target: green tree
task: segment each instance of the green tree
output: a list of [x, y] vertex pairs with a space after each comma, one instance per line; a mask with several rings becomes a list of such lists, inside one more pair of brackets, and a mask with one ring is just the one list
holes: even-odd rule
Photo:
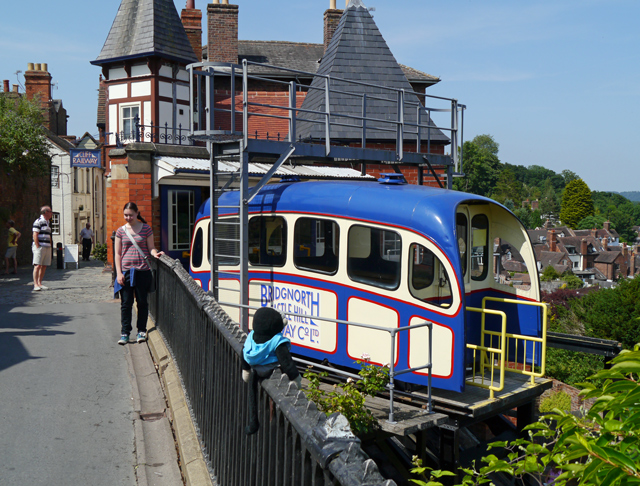
[[563, 177], [565, 187], [571, 182], [577, 179], [579, 179], [579, 176], [574, 172], [570, 170], [566, 169], [561, 172], [561, 176]]
[[25, 175], [40, 175], [47, 174], [50, 170], [48, 150], [44, 129], [42, 125], [43, 119], [42, 113], [38, 102], [28, 100], [21, 96], [16, 97], [10, 94], [5, 93], [0, 96], [0, 170], [12, 173], [18, 171]]
[[578, 320], [583, 323], [586, 335], [599, 338], [614, 340], [622, 343], [624, 347], [629, 348], [635, 343], [640, 342], [640, 275], [632, 279], [622, 279], [615, 288], [600, 290], [571, 301], [571, 308]]
[[513, 201], [515, 207], [521, 207], [523, 198], [523, 184], [514, 175], [510, 169], [503, 169], [500, 173], [491, 197], [499, 202], [504, 203], [508, 199]]
[[[497, 449], [506, 452], [501, 456], [491, 453], [481, 459], [481, 466], [464, 469], [463, 485], [489, 484], [491, 474], [500, 472], [524, 481], [528, 484], [563, 486], [573, 484], [613, 486], [640, 485], [640, 384], [637, 377], [640, 372], [640, 345], [636, 345], [633, 351], [626, 350], [612, 360], [613, 365], [610, 370], [601, 370], [591, 378], [603, 384], [585, 383], [580, 395], [586, 399], [595, 399], [595, 403], [583, 417], [557, 409], [542, 417], [540, 421], [525, 427], [528, 437], [509, 442], [497, 442], [490, 444], [488, 450]], [[426, 473], [430, 473], [430, 481], [412, 480], [416, 484], [434, 486], [443, 484], [438, 481], [443, 475], [441, 471], [432, 471], [422, 466], [418, 459], [414, 458], [413, 474], [420, 474], [427, 480]]]
[[582, 219], [578, 224], [575, 229], [581, 230], [588, 229], [602, 229], [605, 221], [604, 217], [600, 215], [594, 215], [592, 216], [588, 216]]
[[472, 141], [463, 143], [463, 156], [462, 167], [465, 177], [455, 179], [453, 183], [453, 188], [460, 191], [473, 193], [484, 196], [490, 195], [497, 180], [501, 165], [497, 155], [499, 146], [490, 135], [478, 135]]
[[586, 183], [581, 179], [575, 179], [567, 184], [563, 193], [562, 200], [562, 207], [560, 213], [560, 218], [563, 223], [574, 229], [581, 220], [588, 216], [593, 216], [595, 212], [590, 190]]

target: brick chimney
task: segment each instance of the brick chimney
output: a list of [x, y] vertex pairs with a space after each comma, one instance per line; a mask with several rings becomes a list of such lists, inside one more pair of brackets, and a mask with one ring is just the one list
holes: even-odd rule
[[181, 20], [186, 33], [196, 56], [201, 63], [202, 59], [202, 14], [201, 10], [195, 8], [195, 0], [187, 0], [186, 8], [181, 11]]
[[24, 73], [25, 81], [25, 92], [27, 99], [31, 100], [38, 98], [43, 112], [44, 120], [44, 125], [50, 130], [50, 113], [52, 105], [51, 85], [52, 77], [49, 72], [47, 64], [33, 63], [28, 63], [27, 71]]
[[228, 0], [222, 0], [225, 3], [219, 3], [220, 0], [212, 0], [215, 2], [207, 6], [208, 22], [207, 49], [208, 62], [224, 62], [238, 64], [238, 5], [228, 5]]
[[610, 231], [610, 221], [605, 221], [603, 224], [603, 229], [607, 231]]
[[539, 208], [539, 200], [535, 199], [531, 204], [531, 209], [534, 210], [538, 210]]
[[597, 230], [598, 229], [594, 228], [590, 230], [590, 233], [592, 237], [597, 238]]
[[336, 6], [336, 0], [330, 0], [330, 5], [329, 9], [325, 11], [324, 16], [324, 52], [327, 48], [339, 23], [341, 17], [343, 13], [343, 10], [337, 9]]
[[6, 93], [8, 93], [10, 89], [9, 87], [10, 85], [9, 80], [3, 80], [3, 91]]
[[557, 239], [556, 235], [555, 230], [551, 229], [549, 229], [547, 233], [547, 240], [550, 252], [556, 252], [557, 250]]
[[636, 256], [632, 248], [630, 255], [630, 277], [633, 278], [635, 274], [635, 266]]
[[605, 251], [608, 251], [608, 236], [604, 236], [606, 237], [603, 237], [601, 241], [602, 241], [602, 245]]
[[584, 271], [587, 269], [587, 264], [588, 244], [586, 240], [587, 239], [582, 239], [580, 244], [581, 266], [581, 270]]

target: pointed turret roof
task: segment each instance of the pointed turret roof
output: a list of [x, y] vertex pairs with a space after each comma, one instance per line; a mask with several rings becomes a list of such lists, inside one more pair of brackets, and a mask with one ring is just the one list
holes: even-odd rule
[[[317, 75], [329, 76], [412, 92], [412, 88], [403, 71], [390, 50], [368, 10], [360, 0], [351, 0], [343, 15], [321, 62]], [[394, 92], [375, 87], [348, 83], [332, 80], [331, 89], [357, 94], [367, 94], [367, 117], [394, 121], [398, 120], [396, 97]], [[362, 117], [362, 102], [360, 97], [341, 93], [332, 92], [330, 96], [330, 112]], [[361, 140], [361, 121], [340, 117], [332, 118], [332, 122], [353, 125], [353, 128], [332, 125], [331, 132], [332, 139], [347, 140]], [[310, 89], [302, 105], [303, 109], [325, 112], [324, 78], [317, 76], [313, 79], [311, 86], [319, 89]], [[297, 133], [304, 138], [323, 139], [325, 127], [321, 123], [299, 122]], [[405, 98], [405, 122], [417, 123], [416, 107], [408, 103], [419, 103], [417, 95], [407, 94]], [[367, 130], [367, 140], [395, 140], [395, 133], [371, 129]], [[430, 131], [431, 141], [447, 144], [449, 138], [438, 129]], [[422, 107], [421, 124], [427, 125], [429, 119], [426, 111]], [[322, 120], [322, 115], [303, 114], [304, 118]], [[375, 123], [376, 126], [387, 129], [395, 129], [392, 124]], [[376, 100], [374, 96], [388, 98], [391, 102]], [[425, 142], [427, 137], [426, 129], [421, 129]], [[415, 133], [415, 127], [407, 127], [407, 131]], [[368, 122], [367, 126], [373, 126], [374, 122]]]
[[90, 63], [98, 65], [130, 59], [153, 56], [188, 64], [198, 60], [189, 41], [173, 1], [169, 0], [122, 0], [118, 11], [102, 50], [98, 58]]

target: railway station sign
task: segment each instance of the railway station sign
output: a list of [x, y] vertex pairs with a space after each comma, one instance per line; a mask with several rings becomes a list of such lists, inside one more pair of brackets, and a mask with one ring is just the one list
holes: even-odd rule
[[101, 168], [101, 155], [100, 150], [72, 149], [74, 150], [70, 150], [71, 162], [71, 167], [84, 168]]

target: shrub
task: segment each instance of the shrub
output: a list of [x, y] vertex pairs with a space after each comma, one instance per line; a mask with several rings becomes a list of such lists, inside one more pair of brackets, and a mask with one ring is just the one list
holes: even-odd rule
[[539, 411], [542, 413], [549, 413], [556, 409], [563, 411], [571, 411], [572, 404], [570, 395], [563, 391], [559, 391], [552, 394], [542, 400], [540, 404]]
[[107, 261], [107, 245], [105, 244], [101, 244], [97, 243], [94, 247], [92, 251], [92, 255], [98, 260], [102, 261], [104, 265]]
[[365, 399], [367, 395], [373, 396], [385, 389], [389, 381], [389, 368], [385, 366], [381, 367], [369, 363], [363, 359], [363, 361], [355, 361], [362, 366], [359, 372], [361, 379], [357, 382], [350, 377], [346, 383], [334, 385], [334, 391], [328, 392], [320, 388], [322, 378], [327, 376], [327, 372], [317, 373], [309, 370], [303, 375], [309, 382], [306, 392], [308, 398], [317, 404], [319, 409], [328, 415], [338, 412], [344, 415], [349, 422], [352, 430], [357, 436], [373, 431], [378, 424], [370, 410], [365, 407]]

